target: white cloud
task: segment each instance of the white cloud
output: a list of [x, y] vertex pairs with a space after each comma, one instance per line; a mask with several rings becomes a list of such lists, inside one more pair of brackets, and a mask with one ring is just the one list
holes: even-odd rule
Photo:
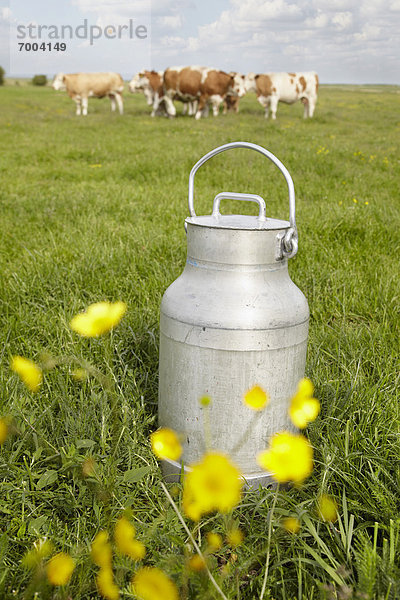
[[165, 36], [161, 38], [161, 42], [162, 46], [178, 49], [183, 47], [186, 45], [186, 41], [184, 38], [177, 36]]
[[11, 20], [11, 9], [8, 7], [3, 7], [0, 9], [1, 11], [1, 19], [8, 22], [9, 21]]
[[374, 40], [380, 37], [381, 32], [381, 28], [377, 26], [368, 24], [366, 24], [363, 28], [361, 33], [355, 33], [354, 35], [354, 39], [358, 41]]
[[283, 0], [231, 0], [234, 7], [234, 13], [235, 19], [245, 22], [252, 22], [263, 21], [282, 18], [287, 19], [293, 16], [300, 15], [301, 11], [298, 5], [294, 3], [288, 3]]
[[163, 28], [173, 29], [177, 29], [181, 28], [183, 24], [183, 20], [181, 15], [179, 14], [177, 15], [172, 15], [159, 17], [156, 22]]
[[332, 18], [332, 22], [338, 30], [343, 30], [347, 29], [352, 25], [353, 19], [352, 13], [348, 12], [340, 12], [335, 14]]
[[329, 21], [328, 15], [324, 13], [320, 10], [319, 9], [317, 13], [315, 16], [308, 18], [305, 19], [305, 25], [306, 27], [317, 28], [322, 28], [326, 27]]

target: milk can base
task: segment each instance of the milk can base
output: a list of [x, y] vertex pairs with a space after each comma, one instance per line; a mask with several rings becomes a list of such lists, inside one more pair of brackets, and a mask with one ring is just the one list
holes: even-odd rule
[[[166, 459], [161, 462], [161, 466], [163, 477], [166, 483], [176, 483], [181, 481], [181, 476], [183, 471], [183, 477], [191, 470], [190, 467], [178, 462]], [[250, 490], [257, 491], [261, 487], [276, 488], [276, 482], [272, 477], [272, 476], [266, 473], [259, 473], [261, 474], [242, 475], [245, 481], [244, 488]]]

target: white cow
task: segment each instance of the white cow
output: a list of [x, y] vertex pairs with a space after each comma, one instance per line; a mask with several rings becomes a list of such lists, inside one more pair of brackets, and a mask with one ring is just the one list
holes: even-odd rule
[[117, 103], [120, 114], [123, 114], [123, 108], [122, 93], [124, 89], [124, 83], [120, 75], [112, 72], [106, 73], [84, 73], [68, 74], [60, 73], [56, 75], [53, 81], [52, 86], [55, 90], [66, 91], [76, 104], [76, 115], [87, 115], [88, 103], [88, 97], [102, 98], [108, 96], [111, 101], [111, 110], [115, 111]]
[[245, 78], [245, 85], [246, 91], [253, 91], [257, 94], [257, 98], [260, 103], [265, 109], [265, 117], [268, 118], [269, 108], [271, 109], [272, 119], [276, 119], [276, 114], [278, 102], [283, 102], [288, 104], [292, 104], [299, 100], [304, 104], [304, 118], [312, 117], [315, 109], [317, 98], [319, 83], [318, 75], [314, 72], [305, 72], [301, 73], [278, 73], [258, 74], [250, 73]]

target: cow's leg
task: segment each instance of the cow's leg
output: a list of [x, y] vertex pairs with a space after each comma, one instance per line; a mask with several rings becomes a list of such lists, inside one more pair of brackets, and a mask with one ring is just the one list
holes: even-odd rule
[[115, 112], [116, 108], [116, 104], [115, 97], [113, 95], [109, 95], [109, 96], [111, 103], [111, 111], [114, 112]]
[[198, 101], [196, 100], [192, 100], [194, 101], [189, 102], [189, 115], [192, 116], [196, 114], [198, 105]]
[[258, 101], [265, 110], [265, 118], [268, 119], [269, 115], [269, 97], [264, 96], [260, 95], [257, 99]]
[[225, 98], [223, 105], [223, 115], [226, 115], [228, 111], [228, 104], [226, 99]]
[[221, 95], [215, 94], [216, 95], [212, 95], [210, 99], [213, 111], [213, 113], [214, 117], [218, 116], [219, 112], [220, 105], [223, 101], [223, 99]]
[[172, 100], [167, 94], [164, 98], [166, 110], [169, 117], [175, 117], [176, 115], [176, 109]]
[[278, 105], [278, 97], [276, 96], [271, 96], [270, 101], [271, 115], [273, 120], [277, 119], [276, 118], [276, 114]]
[[80, 97], [76, 97], [75, 96], [74, 101], [76, 104], [76, 115], [79, 116], [81, 115], [81, 101]]
[[196, 114], [195, 115], [195, 119], [198, 120], [202, 117], [203, 110], [207, 104], [208, 98], [205, 94], [202, 94], [199, 99], [199, 101]]
[[311, 97], [308, 100], [308, 117], [313, 117], [314, 112], [316, 104], [316, 99]]
[[160, 102], [160, 98], [158, 93], [157, 91], [154, 95], [152, 112], [151, 115], [153, 117], [155, 116], [159, 108]]
[[188, 114], [188, 104], [187, 102], [183, 102], [182, 113], [182, 115], [186, 115], [187, 112]]
[[87, 115], [88, 109], [88, 98], [86, 97], [82, 97], [82, 113], [85, 117]]
[[118, 107], [120, 115], [124, 114], [123, 113], [123, 103], [122, 96], [120, 93], [116, 93], [115, 96], [115, 97]]

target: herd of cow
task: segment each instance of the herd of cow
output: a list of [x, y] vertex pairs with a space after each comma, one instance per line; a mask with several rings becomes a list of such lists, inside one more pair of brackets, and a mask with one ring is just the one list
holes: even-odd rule
[[[197, 119], [207, 116], [211, 105], [214, 116], [218, 115], [222, 103], [224, 106], [224, 113], [228, 111], [239, 112], [239, 99], [249, 92], [255, 92], [259, 102], [265, 109], [265, 117], [269, 116], [269, 109], [274, 120], [279, 102], [291, 104], [299, 100], [304, 104], [304, 118], [312, 117], [317, 99], [319, 81], [316, 72], [251, 74], [244, 75], [234, 72], [227, 73], [213, 68], [192, 66], [168, 68], [164, 71], [143, 71], [135, 75], [129, 83], [129, 91], [133, 93], [141, 92], [145, 95], [148, 105], [152, 107], [152, 116], [159, 115], [174, 117], [176, 113], [174, 101], [183, 102], [183, 112], [193, 116]], [[89, 97], [109, 97], [111, 101], [111, 108], [114, 112], [118, 104], [119, 114], [123, 113], [122, 93], [124, 89], [124, 81], [118, 73], [86, 73], [66, 74], [60, 73], [53, 79], [52, 88], [64, 91], [76, 102], [76, 115], [87, 115]]]

